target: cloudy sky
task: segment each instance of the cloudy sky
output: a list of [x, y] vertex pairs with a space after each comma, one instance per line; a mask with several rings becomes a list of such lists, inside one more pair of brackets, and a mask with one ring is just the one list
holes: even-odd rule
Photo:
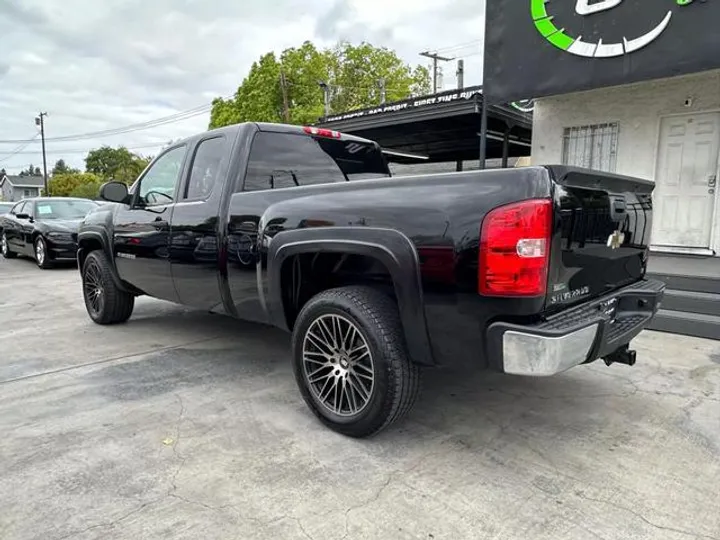
[[[30, 163], [41, 165], [40, 143], [34, 142], [26, 146], [19, 142], [37, 136], [34, 118], [40, 110], [47, 111], [48, 167], [60, 158], [81, 167], [86, 150], [106, 144], [125, 146], [150, 156], [167, 142], [206, 129], [210, 114], [201, 108], [217, 96], [228, 96], [236, 90], [254, 60], [267, 51], [279, 51], [311, 40], [320, 46], [331, 46], [339, 40], [362, 41], [393, 48], [409, 63], [428, 63], [417, 54], [425, 49], [466, 58], [466, 85], [481, 83], [484, 0], [18, 0], [0, 0], [0, 167], [14, 174]], [[181, 121], [101, 138], [55, 142], [51, 138], [101, 131], [151, 121], [186, 111], [201, 112]], [[445, 65], [444, 85], [450, 89], [455, 83], [455, 64]]]

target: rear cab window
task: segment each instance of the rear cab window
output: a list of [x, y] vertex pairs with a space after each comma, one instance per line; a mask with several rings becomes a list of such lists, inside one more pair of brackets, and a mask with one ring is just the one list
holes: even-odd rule
[[[374, 143], [325, 137], [315, 137], [303, 134], [264, 132], [258, 132], [253, 140], [244, 185], [244, 191], [253, 191], [275, 189], [385, 177], [390, 176], [389, 169], [380, 149]], [[241, 181], [236, 191], [243, 191], [243, 186]]]

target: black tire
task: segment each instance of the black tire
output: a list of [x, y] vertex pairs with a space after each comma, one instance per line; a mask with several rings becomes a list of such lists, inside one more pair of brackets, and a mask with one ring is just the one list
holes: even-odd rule
[[82, 273], [83, 293], [86, 309], [92, 320], [96, 323], [102, 325], [116, 324], [126, 322], [131, 316], [134, 306], [135, 296], [118, 288], [113, 278], [111, 266], [104, 253], [100, 251], [93, 251], [88, 254], [83, 265]]
[[7, 242], [7, 237], [4, 231], [2, 234], [2, 254], [3, 258], [8, 259], [13, 259], [17, 257], [17, 253], [14, 252], [9, 249], [9, 245]]
[[50, 256], [48, 250], [47, 243], [42, 236], [37, 236], [33, 243], [33, 249], [34, 259], [38, 267], [42, 269], [48, 269], [51, 267], [51, 263]]
[[[294, 373], [303, 398], [314, 414], [328, 427], [342, 434], [353, 437], [364, 437], [371, 436], [399, 420], [411, 409], [419, 392], [420, 380], [420, 368], [412, 362], [407, 354], [403, 330], [396, 303], [392, 298], [373, 288], [361, 286], [351, 286], [325, 291], [315, 296], [304, 306], [296, 321], [292, 339]], [[352, 323], [363, 339], [355, 342], [365, 346], [369, 351], [369, 362], [373, 375], [369, 394], [364, 386], [365, 396], [356, 392], [353, 396], [360, 396], [365, 402], [364, 407], [356, 413], [351, 412], [349, 392], [343, 399], [343, 388], [350, 389], [347, 379], [354, 377], [353, 372], [358, 361], [350, 360], [351, 355], [344, 356], [344, 376], [346, 380], [337, 392], [340, 396], [340, 404], [335, 403], [334, 410], [342, 409], [346, 403], [348, 411], [344, 414], [336, 414], [322, 399], [321, 382], [311, 383], [312, 375], [305, 366], [313, 366], [312, 354], [317, 358], [323, 357], [317, 364], [326, 364], [325, 369], [329, 369], [329, 380], [336, 380], [340, 361], [322, 353], [306, 351], [308, 342], [313, 349], [314, 343], [308, 336], [311, 329], [318, 329], [318, 322], [334, 319]], [[357, 348], [351, 340], [347, 348]]]

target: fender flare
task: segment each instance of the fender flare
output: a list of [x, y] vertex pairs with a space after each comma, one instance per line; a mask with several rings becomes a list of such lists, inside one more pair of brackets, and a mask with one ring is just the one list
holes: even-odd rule
[[280, 233], [269, 241], [267, 258], [268, 288], [266, 304], [271, 324], [289, 331], [285, 315], [281, 285], [281, 269], [286, 258], [302, 253], [323, 252], [365, 255], [379, 260], [389, 270], [393, 283], [409, 355], [416, 364], [435, 365], [430, 342], [424, 308], [423, 291], [419, 268], [418, 256], [414, 245], [408, 237], [396, 230], [375, 228], [359, 228], [339, 227], [299, 229]]
[[83, 240], [96, 240], [101, 244], [102, 250], [110, 262], [111, 272], [113, 280], [119, 289], [126, 292], [132, 292], [123, 283], [118, 274], [111, 248], [105, 231], [89, 230], [84, 230], [78, 234], [78, 242], [77, 259], [79, 272], [82, 272], [82, 267], [81, 260], [84, 260], [85, 251], [82, 247]]

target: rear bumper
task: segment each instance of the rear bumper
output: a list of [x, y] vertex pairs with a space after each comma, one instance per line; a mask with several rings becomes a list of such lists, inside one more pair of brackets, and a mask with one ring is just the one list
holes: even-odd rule
[[576, 366], [606, 357], [624, 347], [646, 327], [659, 309], [666, 285], [658, 281], [642, 281], [613, 292], [605, 296], [556, 314], [539, 324], [526, 326], [499, 322], [491, 325], [488, 330], [488, 341], [491, 363], [505, 373], [529, 376], [551, 376]]

